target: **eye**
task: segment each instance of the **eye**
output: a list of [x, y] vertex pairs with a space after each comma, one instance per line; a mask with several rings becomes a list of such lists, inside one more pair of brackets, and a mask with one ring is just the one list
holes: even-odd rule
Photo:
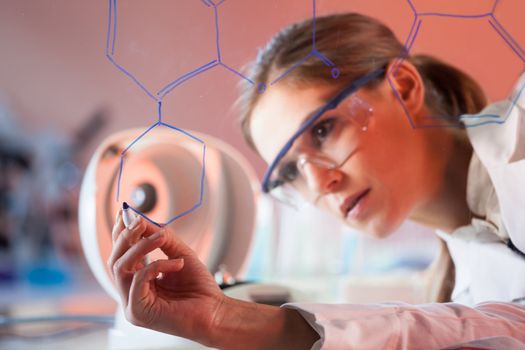
[[296, 162], [286, 162], [279, 170], [279, 174], [278, 178], [282, 181], [282, 184], [292, 182], [296, 179], [299, 174], [299, 170], [298, 170]]
[[326, 119], [319, 122], [313, 126], [310, 132], [313, 142], [315, 146], [320, 147], [324, 141], [328, 138], [330, 134], [333, 129], [335, 121], [335, 118], [329, 118], [331, 119]]

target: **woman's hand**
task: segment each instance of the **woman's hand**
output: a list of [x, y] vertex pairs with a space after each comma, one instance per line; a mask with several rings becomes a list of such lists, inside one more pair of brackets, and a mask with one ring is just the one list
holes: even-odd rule
[[[120, 212], [112, 232], [113, 248], [108, 263], [114, 275], [116, 285], [122, 300], [122, 304], [126, 317], [132, 324], [187, 338], [215, 348], [228, 349], [309, 349], [319, 336], [296, 311], [229, 298], [224, 295], [211, 275], [192, 250], [179, 239], [170, 229], [157, 227], [138, 216], [129, 228], [125, 229]], [[167, 255], [168, 259], [155, 261], [148, 264], [145, 259], [146, 255], [159, 247]]]
[[[113, 247], [108, 263], [113, 273], [126, 317], [132, 324], [195, 340], [205, 344], [209, 344], [215, 316], [226, 298], [207, 269], [199, 260], [195, 253], [168, 228], [159, 228], [138, 216], [128, 229], [124, 225], [120, 211], [112, 233]], [[162, 250], [169, 259], [154, 261], [148, 264], [144, 256], [158, 248]]]

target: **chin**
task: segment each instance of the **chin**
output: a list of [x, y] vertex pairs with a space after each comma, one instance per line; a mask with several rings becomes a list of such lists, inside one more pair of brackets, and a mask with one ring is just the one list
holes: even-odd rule
[[349, 227], [365, 234], [376, 239], [382, 239], [388, 237], [393, 231], [385, 227], [385, 225], [375, 225], [371, 223], [367, 223], [361, 224], [361, 223], [357, 225], [354, 223], [343, 220], [344, 224]]
[[382, 239], [387, 237], [391, 235], [393, 231], [387, 229], [381, 225], [369, 225], [372, 227], [366, 227], [363, 231], [369, 236], [376, 239]]
[[363, 223], [363, 225], [360, 229], [368, 235], [376, 239], [382, 239], [386, 238], [392, 234], [400, 227], [404, 220], [386, 220], [383, 218], [372, 218], [370, 221]]
[[375, 229], [365, 231], [370, 235], [370, 236], [376, 239], [383, 239], [391, 235], [393, 232], [392, 230], [388, 230], [380, 228], [373, 228]]

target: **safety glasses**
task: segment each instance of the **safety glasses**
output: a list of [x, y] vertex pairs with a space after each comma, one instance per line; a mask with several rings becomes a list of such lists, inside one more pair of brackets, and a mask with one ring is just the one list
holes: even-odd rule
[[321, 169], [336, 169], [345, 163], [355, 151], [358, 146], [363, 133], [368, 127], [368, 123], [373, 113], [372, 108], [361, 98], [355, 94], [357, 90], [385, 73], [385, 69], [379, 69], [357, 79], [347, 86], [327, 103], [312, 114], [299, 128], [292, 136], [280, 151], [265, 173], [262, 185], [263, 192], [268, 193], [279, 200], [295, 207], [299, 207], [301, 203], [310, 202], [315, 204], [323, 193], [322, 188], [316, 188], [314, 178]]

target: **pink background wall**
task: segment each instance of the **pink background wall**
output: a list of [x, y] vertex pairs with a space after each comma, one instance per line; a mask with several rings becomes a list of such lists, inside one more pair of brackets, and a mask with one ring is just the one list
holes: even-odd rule
[[[108, 3], [104, 0], [89, 1], [69, 0], [0, 0], [0, 99], [7, 103], [16, 114], [21, 124], [32, 130], [39, 128], [53, 129], [67, 134], [73, 131], [91, 114], [100, 108], [107, 108], [113, 120], [101, 137], [123, 128], [149, 125], [156, 120], [156, 104], [105, 58]], [[115, 57], [154, 91], [179, 76], [215, 58], [215, 39], [213, 11], [198, 0], [119, 0], [119, 27]], [[504, 98], [524, 65], [496, 33], [486, 19], [455, 19], [439, 17], [428, 17], [424, 20], [412, 51], [433, 54], [461, 67], [480, 81], [492, 99]], [[264, 168], [262, 162], [244, 144], [237, 125], [237, 112], [231, 107], [237, 95], [238, 77], [222, 67], [216, 67], [180, 86], [165, 98], [165, 120], [176, 126], [215, 135], [238, 147], [250, 160], [260, 174]], [[277, 30], [290, 22], [311, 16], [311, 0], [226, 0], [219, 8], [220, 41], [223, 62], [239, 70], [256, 55], [257, 49]], [[346, 11], [359, 11], [379, 18], [392, 27], [400, 39], [404, 42], [414, 17], [406, 0], [318, 0], [318, 14]], [[494, 1], [476, 0], [413, 0], [418, 11], [464, 14], [477, 14], [490, 11]], [[521, 0], [501, 0], [495, 12], [498, 19], [521, 46], [525, 48], [525, 32], [523, 25], [525, 3]]]

